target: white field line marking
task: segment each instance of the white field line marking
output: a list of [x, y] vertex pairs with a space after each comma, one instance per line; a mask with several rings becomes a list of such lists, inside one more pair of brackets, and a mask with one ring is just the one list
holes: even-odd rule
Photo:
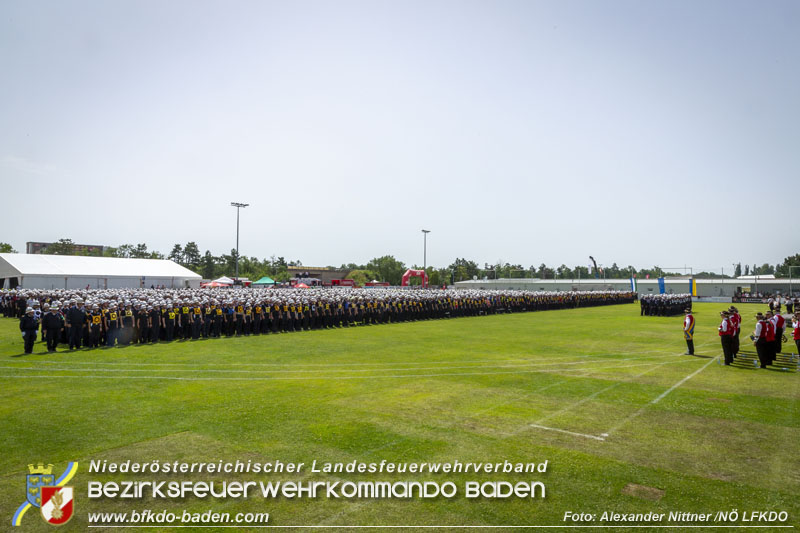
[[[496, 363], [520, 361], [555, 361], [582, 358], [593, 358], [620, 355], [658, 353], [665, 355], [673, 354], [663, 349], [657, 350], [615, 352], [611, 354], [580, 354], [550, 358], [505, 358], [477, 360], [429, 361], [409, 361], [358, 363], [243, 363], [231, 362], [225, 363], [203, 362], [198, 365], [205, 366], [286, 366], [300, 367], [304, 366], [315, 367], [372, 366], [403, 365], [446, 364], [459, 363]], [[134, 362], [84, 361], [73, 361], [66, 359], [58, 361], [32, 359], [34, 360], [7, 360], [2, 362], [13, 364], [63, 364], [86, 365], [139, 366], [198, 366], [197, 362], [177, 363], [156, 362], [152, 363]], [[78, 354], [78, 352], [65, 352], [58, 353], [69, 354]], [[114, 355], [112, 351], [108, 355]]]
[[606, 439], [604, 437], [575, 432], [562, 429], [544, 426], [537, 424], [530, 424], [530, 428], [531, 427], [557, 432], [568, 434], [570, 435], [583, 437], [600, 441], [604, 441]]
[[[250, 374], [259, 373], [286, 373], [359, 372], [402, 371], [437, 370], [462, 369], [503, 368], [519, 368], [537, 366], [558, 366], [585, 364], [602, 364], [621, 361], [632, 360], [660, 359], [668, 356], [646, 356], [644, 357], [636, 357], [587, 361], [558, 362], [546, 362], [509, 365], [474, 365], [470, 366], [391, 368], [357, 369], [301, 369], [297, 370], [273, 369], [268, 370], [236, 369], [176, 368], [154, 369], [124, 368], [89, 368], [85, 367], [59, 368], [47, 367], [45, 370], [58, 371], [131, 372], [203, 372], [226, 373], [246, 373]], [[0, 368], [17, 371], [24, 370], [38, 371], [44, 369], [37, 367], [1, 366]]]
[[[262, 377], [192, 377], [170, 376], [155, 376], [143, 375], [139, 376], [79, 375], [39, 375], [35, 374], [19, 375], [0, 375], [0, 378], [25, 379], [137, 379], [164, 380], [193, 381], [272, 381], [285, 380], [320, 381], [362, 379], [387, 379], [441, 377], [447, 377], [522, 374], [533, 373], [553, 373], [557, 374], [565, 372], [583, 371], [586, 369], [536, 369], [534, 370], [502, 371], [498, 372], [474, 372], [452, 373], [363, 376], [284, 376], [272, 377], [268, 376]], [[683, 363], [687, 360], [678, 360], [661, 363], [652, 362], [627, 365], [605, 367], [601, 370], [617, 368], [628, 368], [640, 366], [647, 366]]]
[[673, 391], [693, 377], [701, 372], [719, 358], [718, 357], [709, 360], [706, 364], [685, 377], [673, 385], [647, 404], [628, 417], [617, 424], [606, 432], [608, 436], [635, 418], [639, 416], [652, 405], [656, 404]]
[[570, 411], [579, 406], [591, 400], [601, 394], [619, 386], [654, 370], [670, 362], [662, 362], [632, 377], [614, 383], [589, 395], [584, 398], [565, 407], [540, 419], [535, 422], [535, 426], [541, 424], [547, 420], [564, 413]]

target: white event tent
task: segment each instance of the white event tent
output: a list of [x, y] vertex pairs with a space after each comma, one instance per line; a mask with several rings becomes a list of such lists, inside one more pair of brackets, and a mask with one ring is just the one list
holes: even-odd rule
[[95, 289], [122, 288], [148, 288], [161, 285], [171, 288], [199, 287], [201, 276], [170, 260], [122, 258], [110, 258], [106, 257], [1, 253], [0, 258], [0, 287], [11, 288], [17, 286], [30, 289], [82, 289], [88, 287]]

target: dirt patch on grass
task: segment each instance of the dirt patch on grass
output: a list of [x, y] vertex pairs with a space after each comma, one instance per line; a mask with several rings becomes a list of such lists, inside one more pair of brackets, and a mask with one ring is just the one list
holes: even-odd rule
[[628, 483], [621, 491], [622, 494], [652, 501], [658, 501], [665, 495], [665, 491], [657, 488], [632, 483]]

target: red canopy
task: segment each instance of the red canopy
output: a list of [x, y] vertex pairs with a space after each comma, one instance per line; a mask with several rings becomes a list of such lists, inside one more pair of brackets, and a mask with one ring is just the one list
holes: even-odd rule
[[294, 284], [294, 288], [310, 288], [309, 286], [303, 283], [299, 283], [295, 285]]

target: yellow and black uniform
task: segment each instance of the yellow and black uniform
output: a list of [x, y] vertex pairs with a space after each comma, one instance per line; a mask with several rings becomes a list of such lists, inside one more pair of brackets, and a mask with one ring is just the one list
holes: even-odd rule
[[165, 340], [168, 342], [172, 341], [174, 337], [174, 329], [177, 318], [177, 314], [175, 308], [168, 308], [164, 310], [163, 309], [162, 318], [165, 331]]
[[191, 317], [191, 309], [187, 306], [183, 306], [181, 309], [181, 323], [182, 335], [183, 339], [189, 339], [191, 335], [192, 322]]
[[161, 323], [162, 317], [160, 308], [155, 307], [149, 311], [150, 323], [150, 336], [149, 341], [153, 343], [158, 342], [160, 335]]
[[134, 330], [134, 312], [130, 309], [126, 309], [120, 313], [121, 315], [122, 327], [120, 331], [120, 344], [127, 345], [132, 341]]
[[89, 315], [90, 329], [90, 341], [89, 343], [91, 347], [99, 347], [100, 345], [103, 316], [100, 311], [94, 311]]
[[213, 323], [213, 309], [210, 305], [206, 304], [203, 309], [203, 317], [202, 334], [203, 338], [207, 338], [210, 336], [212, 321]]
[[223, 310], [221, 307], [215, 306], [213, 310], [213, 330], [212, 336], [217, 338], [221, 336], [221, 330], [224, 317], [223, 316]]
[[109, 309], [106, 315], [106, 345], [111, 348], [118, 341], [120, 320], [118, 309], [114, 308], [115, 309]]

